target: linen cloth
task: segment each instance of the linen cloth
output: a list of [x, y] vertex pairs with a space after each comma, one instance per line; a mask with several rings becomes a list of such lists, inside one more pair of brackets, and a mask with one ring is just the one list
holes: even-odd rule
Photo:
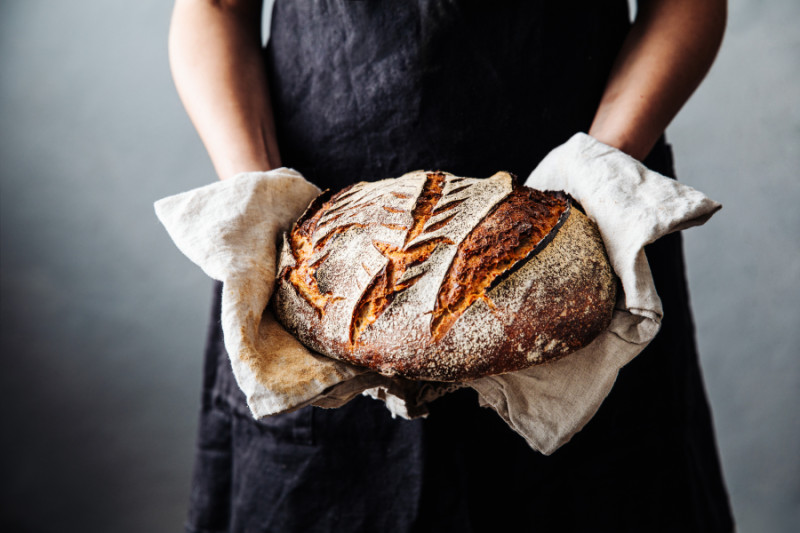
[[612, 387], [618, 370], [638, 354], [657, 333], [663, 312], [642, 247], [669, 233], [704, 223], [721, 206], [694, 189], [646, 169], [641, 163], [585, 134], [578, 134], [548, 155], [525, 183], [541, 190], [563, 190], [572, 195], [599, 227], [612, 265], [623, 284], [610, 327], [586, 348], [551, 364], [461, 384], [444, 384], [392, 378], [308, 351], [276, 321], [267, 305], [273, 290], [279, 238], [320, 191], [295, 171], [286, 168], [246, 174], [157, 201], [155, 211], [180, 250], [211, 277], [223, 282], [222, 326], [233, 372], [254, 417], [260, 418], [310, 405], [337, 408], [362, 392], [385, 402], [392, 414], [408, 418], [426, 415], [426, 403], [463, 385], [477, 390], [482, 405], [491, 407], [535, 449], [548, 455], [570, 439], [590, 419]]

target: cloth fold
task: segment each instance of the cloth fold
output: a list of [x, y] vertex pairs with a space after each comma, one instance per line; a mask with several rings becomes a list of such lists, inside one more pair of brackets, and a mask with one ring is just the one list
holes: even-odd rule
[[611, 263], [623, 284], [610, 327], [585, 348], [554, 363], [461, 384], [422, 382], [388, 377], [311, 352], [279, 325], [267, 307], [275, 282], [278, 240], [320, 190], [294, 170], [284, 168], [266, 172], [248, 173], [155, 202], [156, 213], [179, 249], [213, 278], [223, 282], [222, 326], [233, 372], [255, 418], [286, 412], [311, 404], [329, 408], [338, 407], [362, 393], [384, 401], [393, 415], [411, 418], [427, 415], [425, 404], [460, 387], [469, 385], [478, 391], [481, 404], [492, 408], [535, 449], [547, 455], [569, 440], [592, 417], [612, 387], [619, 369], [637, 355], [658, 332], [662, 311], [643, 248], [665, 234], [704, 223], [721, 206], [694, 189], [646, 169], [641, 163], [585, 134], [578, 134], [550, 153], [534, 171], [525, 184], [543, 190], [563, 190], [572, 195], [600, 229]]

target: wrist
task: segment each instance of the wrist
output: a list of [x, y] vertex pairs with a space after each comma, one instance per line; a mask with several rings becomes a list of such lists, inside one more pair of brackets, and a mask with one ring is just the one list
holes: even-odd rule
[[661, 132], [648, 132], [634, 133], [630, 128], [616, 127], [601, 120], [596, 120], [588, 132], [588, 134], [602, 143], [618, 149], [623, 152], [640, 161], [644, 160], [650, 152], [660, 136]]
[[239, 143], [232, 146], [228, 144], [220, 145], [226, 148], [213, 151], [209, 150], [214, 167], [220, 180], [224, 180], [244, 172], [259, 172], [268, 171], [282, 166], [281, 160], [274, 137], [263, 139], [259, 142], [254, 142], [252, 136], [243, 136]]

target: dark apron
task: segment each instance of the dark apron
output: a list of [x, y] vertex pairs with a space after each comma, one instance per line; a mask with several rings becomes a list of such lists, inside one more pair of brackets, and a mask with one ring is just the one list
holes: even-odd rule
[[[650, 346], [622, 371], [609, 397], [585, 428], [549, 458], [533, 451], [491, 410], [479, 408], [475, 392], [465, 389], [434, 402], [427, 420], [393, 420], [381, 402], [361, 397], [336, 410], [310, 408], [254, 422], [233, 379], [222, 341], [218, 290], [208, 345], [197, 458], [187, 531], [374, 532], [447, 531], [731, 531], [732, 522], [698, 364], [684, 275], [680, 234], [671, 235], [646, 248], [665, 313], [662, 329]], [[524, 179], [549, 150], [589, 127], [609, 70], [629, 25], [626, 1], [511, 1], [502, 12], [489, 2], [404, 0], [324, 1], [279, 0], [274, 7], [270, 43], [265, 52], [283, 164], [297, 169], [320, 187], [337, 189], [355, 181], [397, 176], [413, 169], [440, 169], [467, 176], [487, 177], [498, 170], [509, 170]], [[673, 176], [670, 148], [661, 140], [646, 161], [649, 168]]]

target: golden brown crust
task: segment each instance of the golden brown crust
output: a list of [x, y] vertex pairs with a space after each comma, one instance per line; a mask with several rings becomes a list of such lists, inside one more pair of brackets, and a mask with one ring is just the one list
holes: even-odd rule
[[406, 249], [405, 245], [423, 232], [425, 224], [430, 218], [436, 205], [441, 198], [445, 175], [440, 173], [429, 173], [421, 194], [412, 212], [413, 224], [406, 236], [402, 246], [395, 246], [381, 242], [373, 243], [388, 260], [386, 266], [376, 277], [356, 307], [350, 338], [352, 343], [357, 343], [363, 331], [386, 309], [393, 299], [395, 294], [406, 289], [415, 283], [418, 277], [412, 277], [401, 281], [408, 267], [419, 264], [427, 260], [442, 238], [433, 239]]
[[567, 199], [562, 195], [548, 194], [526, 187], [515, 187], [511, 194], [474, 228], [460, 245], [438, 297], [432, 320], [433, 338], [438, 340], [477, 298], [486, 298], [485, 293], [497, 277], [510, 269], [529, 254], [555, 227], [561, 214], [567, 209]]
[[501, 172], [486, 180], [459, 178], [443, 172], [416, 173], [371, 184], [361, 183], [314, 201], [285, 241], [274, 304], [277, 318], [304, 343], [321, 353], [377, 370], [385, 374], [440, 381], [461, 381], [520, 369], [566, 355], [587, 344], [608, 325], [613, 310], [615, 282], [597, 231], [583, 214], [572, 208], [563, 193], [544, 193], [514, 184], [510, 175]]

